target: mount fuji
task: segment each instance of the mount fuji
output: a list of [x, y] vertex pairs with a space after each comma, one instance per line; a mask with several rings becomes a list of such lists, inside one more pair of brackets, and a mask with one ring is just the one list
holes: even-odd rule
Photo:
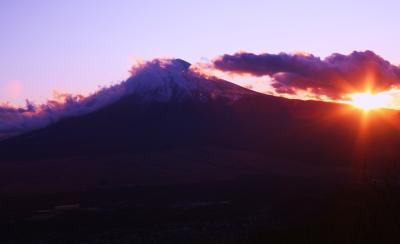
[[[19, 133], [0, 142], [0, 214], [2, 218], [3, 238], [13, 240], [22, 236], [36, 240], [50, 239], [46, 243], [85, 242], [89, 238], [100, 240], [105, 236], [105, 230], [120, 241], [135, 242], [136, 237], [162, 243], [197, 243], [198, 233], [213, 238], [213, 233], [229, 236], [247, 237], [251, 228], [257, 235], [267, 228], [283, 231], [277, 235], [287, 236], [310, 223], [319, 223], [321, 215], [327, 219], [326, 231], [320, 232], [324, 239], [331, 230], [334, 222], [339, 230], [348, 229], [348, 217], [371, 206], [391, 188], [384, 187], [397, 184], [400, 156], [400, 115], [398, 111], [380, 110], [365, 112], [348, 105], [315, 101], [295, 100], [261, 94], [220, 79], [203, 75], [194, 71], [186, 61], [177, 60], [155, 60], [142, 64], [132, 70], [132, 76], [122, 83], [103, 89], [88, 97], [68, 98], [62, 106], [45, 105], [37, 112], [34, 107], [19, 111], [15, 121], [0, 121], [0, 127]], [[390, 200], [389, 204], [376, 205], [375, 212], [394, 209], [386, 206], [398, 206]], [[348, 201], [348, 210], [341, 214], [343, 200]], [[385, 230], [392, 223], [376, 227]], [[360, 221], [355, 221], [353, 230], [358, 228]], [[266, 232], [267, 239], [275, 232]], [[36, 117], [29, 116], [36, 111]]]

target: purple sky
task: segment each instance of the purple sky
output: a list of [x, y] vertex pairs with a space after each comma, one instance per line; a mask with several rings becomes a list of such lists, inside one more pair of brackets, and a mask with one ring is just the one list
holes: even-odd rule
[[127, 77], [129, 68], [137, 56], [147, 59], [162, 56], [178, 57], [191, 62], [196, 62], [226, 53], [233, 53], [240, 50], [257, 53], [266, 52], [270, 53], [304, 51], [324, 58], [334, 52], [347, 54], [355, 50], [372, 50], [394, 64], [400, 64], [400, 57], [397, 46], [400, 41], [400, 34], [398, 30], [400, 1], [356, 1], [319, 1], [315, 0], [295, 1], [282, 0], [278, 1], [218, 1], [213, 0], [193, 1], [143, 1], [121, 0], [112, 1], [94, 0], [71, 0], [67, 1], [49, 0], [1, 0], [0, 5], [0, 68], [0, 102], [9, 101], [16, 104], [22, 104], [25, 98], [40, 102], [51, 96], [53, 90], [87, 93], [94, 90], [100, 85], [105, 85], [117, 82]]

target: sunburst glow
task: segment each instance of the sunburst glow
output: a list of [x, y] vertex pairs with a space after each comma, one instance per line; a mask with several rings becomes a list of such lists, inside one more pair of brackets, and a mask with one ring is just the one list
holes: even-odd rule
[[358, 93], [350, 95], [351, 99], [352, 99], [351, 104], [356, 107], [360, 108], [366, 111], [373, 109], [383, 108], [389, 106], [392, 98], [389, 94], [383, 93], [374, 94], [367, 92], [365, 93]]

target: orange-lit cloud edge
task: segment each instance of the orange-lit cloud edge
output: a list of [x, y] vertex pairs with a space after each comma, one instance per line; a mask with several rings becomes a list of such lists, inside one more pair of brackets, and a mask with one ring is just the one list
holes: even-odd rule
[[226, 80], [251, 90], [265, 94], [289, 99], [308, 100], [336, 103], [347, 104], [366, 111], [368, 110], [384, 108], [387, 109], [400, 110], [400, 87], [393, 87], [388, 90], [380, 92], [372, 92], [368, 86], [363, 90], [348, 93], [348, 94], [340, 99], [332, 99], [327, 96], [313, 93], [311, 88], [309, 89], [297, 89], [294, 94], [277, 93], [271, 85], [272, 79], [270, 76], [266, 75], [258, 77], [247, 74], [239, 74], [231, 72], [224, 72], [213, 68], [209, 63], [196, 63], [190, 67], [193, 71], [198, 73], [207, 77], [215, 77]]

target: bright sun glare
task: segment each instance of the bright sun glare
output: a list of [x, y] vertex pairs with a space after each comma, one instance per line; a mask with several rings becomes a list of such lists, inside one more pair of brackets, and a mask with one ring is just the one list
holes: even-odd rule
[[353, 94], [350, 96], [352, 100], [351, 103], [354, 106], [362, 109], [366, 111], [373, 109], [376, 109], [385, 107], [389, 105], [391, 98], [388, 94], [381, 93], [377, 94], [373, 94], [368, 92], [364, 93], [359, 93]]

